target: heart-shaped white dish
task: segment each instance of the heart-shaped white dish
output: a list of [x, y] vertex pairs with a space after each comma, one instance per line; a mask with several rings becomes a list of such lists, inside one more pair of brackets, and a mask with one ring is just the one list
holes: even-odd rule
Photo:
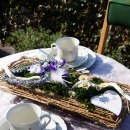
[[93, 96], [91, 99], [91, 103], [95, 105], [96, 106], [100, 107], [109, 111], [112, 112], [118, 116], [120, 113], [122, 109], [122, 100], [120, 96], [116, 92], [111, 90], [109, 90], [105, 91], [102, 95], [98, 96]]

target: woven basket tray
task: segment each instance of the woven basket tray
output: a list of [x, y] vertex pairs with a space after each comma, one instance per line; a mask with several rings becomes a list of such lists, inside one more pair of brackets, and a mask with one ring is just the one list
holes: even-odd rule
[[[1, 77], [4, 73], [4, 70], [2, 70], [1, 72], [0, 70], [0, 90], [4, 91], [20, 96], [27, 98], [49, 105], [53, 105], [69, 111], [70, 112], [75, 113], [93, 121], [97, 123], [102, 124], [106, 126], [111, 128], [115, 128], [118, 127], [125, 117], [128, 111], [128, 101], [123, 99], [123, 107], [120, 116], [117, 116], [111, 112], [108, 111], [100, 108], [96, 107], [96, 109], [92, 111], [87, 110], [87, 108], [82, 104], [78, 102], [73, 99], [66, 99], [60, 96], [56, 95], [55, 95], [52, 93], [46, 93], [38, 89], [33, 89], [29, 87], [19, 87], [12, 85], [8, 84], [7, 82], [3, 82], [1, 79]], [[30, 64], [35, 62], [39, 60], [37, 58], [33, 58], [23, 57], [18, 60], [14, 62], [12, 62], [9, 66], [10, 69], [16, 69], [23, 66], [28, 63], [30, 63]], [[119, 84], [121, 85], [123, 90], [128, 94], [129, 94], [129, 90], [130, 86], [125, 86], [127, 85]]]

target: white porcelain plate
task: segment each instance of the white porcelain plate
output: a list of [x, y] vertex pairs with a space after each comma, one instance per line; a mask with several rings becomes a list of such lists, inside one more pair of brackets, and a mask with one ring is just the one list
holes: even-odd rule
[[81, 51], [88, 53], [88, 58], [87, 62], [86, 62], [80, 66], [75, 69], [77, 70], [88, 69], [89, 68], [95, 63], [96, 59], [96, 55], [92, 50], [88, 48], [83, 46], [79, 46], [79, 50], [83, 50]]
[[80, 45], [80, 49], [83, 51], [88, 53], [88, 58], [87, 62], [82, 66], [85, 67], [87, 69], [91, 67], [95, 62], [96, 60], [96, 56], [95, 51], [94, 53], [91, 49], [81, 46]]
[[[67, 130], [67, 127], [63, 119], [60, 116], [50, 113], [46, 111], [42, 111], [43, 113], [48, 114], [51, 116], [52, 119], [52, 122], [51, 122], [52, 123], [52, 122], [55, 122], [56, 123], [56, 130]], [[6, 120], [5, 116], [0, 119], [0, 130], [9, 130], [9, 125], [8, 122]], [[43, 130], [49, 130], [50, 128], [47, 128], [48, 126], [47, 126], [46, 129]], [[49, 125], [49, 124], [48, 124]], [[50, 127], [51, 127], [51, 126]]]

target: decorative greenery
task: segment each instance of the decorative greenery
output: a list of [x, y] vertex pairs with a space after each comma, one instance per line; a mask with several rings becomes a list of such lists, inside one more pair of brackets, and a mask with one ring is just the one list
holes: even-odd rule
[[102, 79], [95, 77], [90, 80], [90, 81], [96, 84], [99, 84], [104, 82]]
[[[40, 61], [39, 63], [35, 63], [30, 65], [27, 65], [21, 68], [11, 70], [11, 71], [15, 76], [11, 77], [10, 78], [7, 74], [3, 74], [2, 79], [3, 81], [7, 82], [16, 86], [26, 86], [30, 87], [34, 89], [37, 88], [47, 93], [53, 93], [57, 95], [59, 95], [66, 98], [72, 98], [82, 103], [83, 104], [90, 110], [94, 109], [95, 107], [90, 101], [91, 97], [92, 97], [95, 95], [99, 95], [103, 93], [107, 90], [112, 90], [116, 91], [113, 87], [109, 86], [106, 87], [106, 86], [103, 80], [99, 78], [95, 77], [90, 80], [87, 79], [87, 75], [84, 75], [72, 69], [65, 70], [64, 68], [65, 62], [49, 61]], [[42, 77], [40, 79], [26, 80], [19, 79], [15, 77], [16, 76], [22, 77], [26, 77], [27, 78], [32, 76], [36, 76], [37, 75]], [[40, 67], [38, 66], [39, 64], [41, 69], [34, 67]], [[52, 76], [54, 73], [55, 78]], [[66, 71], [61, 71], [61, 69], [64, 70]], [[61, 79], [60, 77], [61, 75]]]

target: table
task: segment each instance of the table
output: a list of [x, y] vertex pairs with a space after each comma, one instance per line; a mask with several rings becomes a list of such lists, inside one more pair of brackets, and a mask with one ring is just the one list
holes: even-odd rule
[[[96, 54], [96, 60], [94, 64], [88, 69], [93, 76], [99, 76], [104, 79], [110, 80], [115, 82], [119, 82], [125, 84], [130, 85], [130, 70], [118, 62], [108, 57], [98, 54]], [[62, 109], [54, 107], [54, 108], [35, 102], [36, 103], [42, 107], [43, 109], [52, 111], [54, 113], [62, 117], [64, 120], [68, 128], [68, 130], [109, 130], [111, 129], [101, 126], [97, 125], [85, 119], [80, 116], [72, 114], [62, 110]], [[34, 102], [34, 101], [24, 98], [17, 96], [4, 92], [0, 91], [0, 118], [6, 114], [7, 110], [17, 103], [26, 102]], [[40, 58], [44, 57], [45, 55], [38, 49], [34, 49], [36, 50], [31, 50], [14, 54], [7, 56], [3, 58], [0, 58], [0, 71], [2, 68], [2, 66], [7, 65], [11, 62], [17, 60], [22, 56], [26, 56], [31, 57], [37, 56]], [[130, 129], [130, 125], [129, 123], [130, 119], [130, 115], [128, 114], [125, 119], [123, 123], [119, 129], [122, 130], [128, 130]], [[45, 52], [49, 54], [51, 52], [50, 48], [43, 49]]]

